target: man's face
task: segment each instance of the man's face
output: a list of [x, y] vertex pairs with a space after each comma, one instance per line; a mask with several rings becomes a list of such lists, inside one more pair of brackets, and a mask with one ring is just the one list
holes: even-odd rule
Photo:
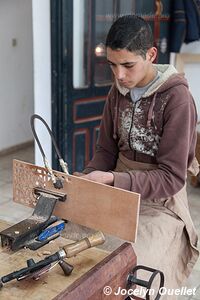
[[146, 60], [140, 55], [138, 55], [125, 49], [113, 50], [107, 46], [107, 60], [111, 67], [112, 71], [120, 86], [130, 89], [136, 87], [140, 87], [144, 86], [149, 83], [152, 79], [152, 65], [150, 57], [146, 53]]

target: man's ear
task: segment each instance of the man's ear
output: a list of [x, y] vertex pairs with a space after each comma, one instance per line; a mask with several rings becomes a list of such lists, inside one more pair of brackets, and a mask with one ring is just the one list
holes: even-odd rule
[[147, 60], [151, 61], [152, 62], [156, 59], [157, 53], [157, 48], [156, 47], [152, 47], [148, 49], [146, 55]]

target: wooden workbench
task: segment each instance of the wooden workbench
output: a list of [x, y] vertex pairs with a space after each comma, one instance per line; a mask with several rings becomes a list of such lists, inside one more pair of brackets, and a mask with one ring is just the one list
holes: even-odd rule
[[[127, 276], [132, 269], [136, 264], [136, 258], [132, 247], [130, 243], [125, 243], [111, 253], [97, 248], [92, 248], [85, 251], [72, 258], [67, 261], [74, 266], [74, 270], [70, 276], [66, 277], [59, 265], [55, 266], [52, 270], [42, 276], [39, 280], [27, 279], [20, 281], [13, 280], [5, 284], [0, 291], [0, 299], [19, 300], [23, 299], [38, 300], [54, 299], [55, 300], [68, 299], [84, 300], [89, 299], [93, 300], [108, 299], [115, 299], [116, 296], [112, 294], [109, 296], [103, 295], [103, 287], [108, 285], [112, 287], [113, 291], [118, 289], [119, 286], [125, 289]], [[63, 246], [72, 242], [61, 237], [36, 251], [32, 251], [28, 249], [22, 249], [16, 252], [9, 251], [0, 247], [0, 277], [6, 275], [11, 272], [18, 270], [26, 266], [27, 259], [33, 258], [36, 262], [43, 259], [45, 251], [49, 251], [48, 255], [55, 253]], [[0, 220], [0, 231], [8, 227], [9, 225]], [[118, 295], [118, 300], [123, 299]]]

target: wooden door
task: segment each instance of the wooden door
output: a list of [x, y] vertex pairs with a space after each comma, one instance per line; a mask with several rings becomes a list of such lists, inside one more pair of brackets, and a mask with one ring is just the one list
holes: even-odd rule
[[[115, 0], [103, 0], [99, 1], [93, 0], [63, 0], [63, 1], [51, 0], [51, 7], [52, 48], [52, 125], [53, 131], [64, 159], [68, 162], [70, 168], [70, 172], [79, 171], [83, 169], [85, 165], [91, 158], [94, 152], [96, 141], [98, 136], [99, 126], [106, 97], [111, 85], [112, 79], [111, 71], [106, 61], [104, 44], [106, 35], [114, 19], [122, 13], [130, 13], [134, 11], [134, 1], [130, 0], [125, 1]], [[58, 169], [57, 159], [53, 152], [53, 167]]]
[[148, 21], [153, 31], [154, 39], [154, 44], [158, 49], [158, 54], [155, 63], [161, 63], [165, 64], [169, 63], [169, 42], [170, 26], [170, 22], [171, 4], [173, 0], [139, 0], [141, 1], [136, 1], [137, 5], [136, 6], [136, 14], [141, 15], [144, 19]]

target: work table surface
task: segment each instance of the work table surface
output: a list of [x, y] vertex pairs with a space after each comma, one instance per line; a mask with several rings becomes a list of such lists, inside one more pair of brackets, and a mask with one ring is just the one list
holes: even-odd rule
[[[0, 299], [19, 300], [23, 299], [36, 300], [41, 300], [52, 299], [58, 295], [69, 286], [94, 266], [105, 258], [109, 253], [103, 250], [96, 248], [92, 248], [82, 252], [75, 257], [67, 259], [67, 261], [74, 266], [74, 270], [70, 276], [65, 276], [59, 265], [57, 265], [51, 270], [42, 276], [39, 280], [27, 279], [20, 281], [14, 280], [6, 283], [0, 291]], [[55, 240], [35, 251], [28, 249], [21, 249], [15, 252], [9, 251], [0, 246], [0, 277], [17, 270], [26, 267], [26, 261], [32, 257], [37, 262], [44, 259], [47, 256], [53, 254], [63, 246], [72, 242], [72, 241], [60, 237]], [[0, 231], [1, 231], [11, 226], [6, 223], [0, 220]]]

